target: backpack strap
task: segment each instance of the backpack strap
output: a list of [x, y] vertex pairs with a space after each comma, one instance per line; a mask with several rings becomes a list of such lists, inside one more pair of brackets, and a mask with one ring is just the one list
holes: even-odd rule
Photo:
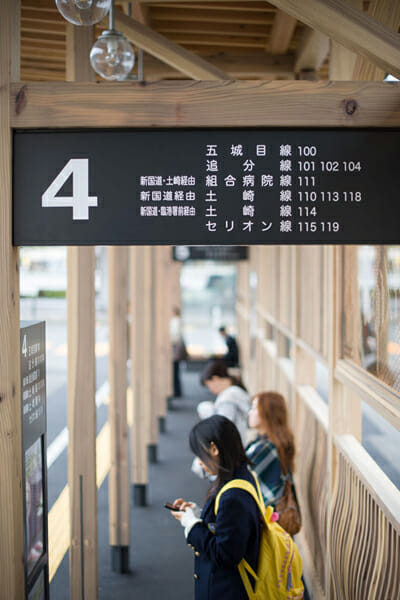
[[[255, 501], [259, 509], [266, 527], [268, 528], [268, 523], [265, 512], [265, 507], [258, 480], [256, 475], [253, 471], [252, 473], [257, 490], [255, 488], [248, 480], [240, 479], [234, 479], [225, 484], [217, 494], [214, 506], [214, 511], [216, 515], [217, 513], [221, 496], [226, 491], [234, 488], [243, 490], [249, 493]], [[239, 573], [248, 596], [249, 600], [254, 599], [255, 597], [254, 591], [249, 579], [247, 572], [251, 574], [256, 582], [259, 578], [257, 574], [246, 560], [243, 557], [238, 566]]]
[[221, 496], [224, 492], [234, 488], [241, 489], [247, 492], [252, 496], [256, 503], [259, 509], [266, 526], [268, 529], [268, 524], [265, 513], [265, 508], [259, 484], [256, 474], [252, 472], [255, 482], [257, 490], [254, 487], [250, 482], [244, 479], [235, 479], [230, 481], [221, 488], [216, 497], [214, 507], [214, 511], [216, 515], [217, 513]]

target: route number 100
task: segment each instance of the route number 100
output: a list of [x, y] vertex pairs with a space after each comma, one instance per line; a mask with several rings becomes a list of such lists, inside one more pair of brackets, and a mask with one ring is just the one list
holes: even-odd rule
[[298, 147], [299, 156], [303, 156], [307, 157], [312, 156], [310, 157], [316, 156], [317, 152], [317, 150], [315, 146], [298, 146], [297, 149]]

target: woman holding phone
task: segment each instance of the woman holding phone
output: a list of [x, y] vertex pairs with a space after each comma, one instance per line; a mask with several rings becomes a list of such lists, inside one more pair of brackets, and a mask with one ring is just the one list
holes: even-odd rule
[[177, 509], [171, 513], [182, 524], [188, 545], [193, 549], [195, 557], [195, 600], [248, 600], [237, 566], [243, 557], [256, 571], [258, 562], [258, 550], [260, 542], [261, 524], [258, 506], [250, 494], [242, 489], [233, 488], [226, 491], [221, 495], [217, 515], [214, 509], [216, 496], [223, 486], [233, 479], [245, 479], [255, 486], [255, 481], [249, 469], [249, 463], [237, 427], [227, 418], [220, 415], [214, 415], [196, 424], [190, 432], [189, 439], [191, 449], [198, 458], [204, 470], [215, 478], [208, 491], [204, 506], [201, 510], [195, 503], [186, 501], [182, 498], [175, 500], [173, 506]]

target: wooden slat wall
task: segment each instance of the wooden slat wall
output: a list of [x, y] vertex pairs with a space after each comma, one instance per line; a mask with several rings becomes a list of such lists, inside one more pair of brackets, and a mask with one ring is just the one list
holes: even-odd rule
[[359, 443], [351, 436], [336, 436], [335, 441], [338, 463], [335, 482], [335, 503], [331, 523], [331, 542], [330, 546], [332, 591], [330, 600], [343, 600], [371, 598], [388, 599], [398, 597], [400, 577], [400, 492], [379, 469]]
[[302, 509], [303, 523], [300, 542], [301, 548], [311, 557], [312, 565], [306, 565], [306, 569], [310, 586], [313, 590], [313, 597], [318, 598], [325, 597], [326, 530], [327, 522], [328, 482], [326, 474], [328, 439], [328, 410], [326, 405], [311, 386], [299, 386], [297, 394], [298, 407], [296, 428], [297, 458], [297, 472], [298, 490]]
[[[399, 558], [399, 492], [387, 479], [357, 441], [361, 436], [361, 414], [360, 395], [396, 427], [400, 427], [400, 412], [389, 392], [384, 399], [377, 386], [371, 384], [370, 377], [340, 359], [341, 346], [340, 341], [342, 306], [344, 301], [347, 319], [356, 321], [351, 332], [353, 344], [359, 337], [357, 309], [350, 297], [341, 297], [342, 280], [358, 282], [357, 247], [346, 249], [350, 256], [342, 273], [342, 248], [316, 246], [287, 248], [268, 247], [252, 249], [249, 265], [241, 267], [241, 276], [239, 321], [242, 335], [246, 339], [244, 312], [247, 296], [244, 287], [249, 270], [256, 270], [258, 283], [257, 298], [257, 349], [254, 366], [245, 356], [244, 372], [251, 394], [264, 389], [276, 389], [287, 398], [297, 445], [296, 478], [303, 516], [303, 529], [296, 538], [302, 553], [306, 580], [313, 599], [324, 600], [363, 600], [367, 598], [395, 598], [400, 585]], [[329, 405], [316, 392], [316, 366], [318, 362], [328, 368], [329, 390]], [[333, 455], [330, 449], [335, 434], [348, 434], [350, 427], [353, 432], [351, 450], [345, 450], [335, 442]], [[371, 491], [371, 486], [389, 490], [381, 496]], [[370, 567], [367, 577], [369, 588], [359, 581]], [[292, 343], [290, 352], [285, 354], [287, 339]], [[368, 482], [370, 472], [374, 474], [374, 484]], [[335, 485], [334, 490], [330, 491], [331, 474]], [[353, 285], [351, 295], [356, 298], [357, 292]]]

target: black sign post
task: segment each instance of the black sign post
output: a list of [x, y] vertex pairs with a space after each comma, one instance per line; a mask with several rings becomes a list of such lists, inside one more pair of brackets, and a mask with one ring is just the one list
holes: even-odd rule
[[208, 129], [49, 131], [14, 131], [14, 245], [171, 244], [176, 245], [329, 244], [399, 243], [400, 129], [224, 129]]
[[48, 600], [49, 596], [47, 513], [48, 509], [47, 494], [46, 391], [45, 354], [45, 322], [30, 322], [22, 321], [20, 331], [21, 389], [22, 413], [22, 433], [24, 500], [24, 547], [25, 581], [26, 596], [27, 600]]

